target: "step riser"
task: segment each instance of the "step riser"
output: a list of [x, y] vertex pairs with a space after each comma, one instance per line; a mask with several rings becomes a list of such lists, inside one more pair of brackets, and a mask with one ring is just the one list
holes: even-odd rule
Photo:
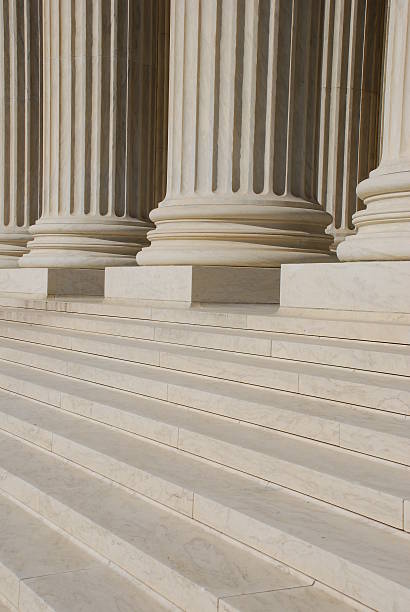
[[[18, 500], [39, 515], [114, 564], [180, 608], [194, 612], [217, 612], [219, 598], [205, 589], [201, 588], [178, 573], [110, 531], [95, 523], [87, 517], [74, 510], [54, 497], [43, 492], [9, 472], [3, 470], [0, 485], [1, 490]], [[307, 585], [311, 583], [309, 579], [301, 577]]]
[[[263, 376], [263, 372], [254, 367], [256, 376], [252, 376], [252, 368], [242, 368], [235, 373], [225, 369], [222, 373], [213, 371], [210, 363], [208, 375], [229, 382], [248, 382], [252, 379], [252, 384], [256, 384], [276, 390], [295, 392], [305, 396], [338, 401], [398, 414], [410, 415], [410, 391], [401, 390], [370, 384], [357, 383], [343, 379], [330, 378], [330, 373], [323, 376], [277, 371], [273, 370], [270, 381]], [[116, 388], [160, 399], [168, 399], [176, 403], [184, 403], [177, 398], [173, 399], [167, 389], [173, 390], [179, 386], [161, 382], [154, 377], [161, 378], [160, 370], [150, 372], [152, 378], [147, 379], [117, 371], [114, 379], [107, 379], [107, 371], [98, 367], [98, 360], [106, 357], [94, 357], [95, 365], [87, 366], [68, 361], [62, 356], [45, 357], [44, 355], [26, 353], [17, 346], [13, 348], [0, 345], [0, 358], [25, 365], [36, 367], [52, 372], [71, 376], [82, 380], [111, 385]], [[195, 389], [189, 388], [189, 394], [195, 395]], [[191, 399], [187, 406], [196, 407]], [[172, 366], [176, 369], [178, 364], [174, 362]]]
[[[345, 480], [270, 456], [250, 449], [240, 448], [226, 442], [207, 437], [197, 433], [180, 429], [176, 452], [184, 452], [253, 476], [322, 501], [362, 515], [400, 529], [404, 529], [404, 503], [403, 499]], [[99, 452], [76, 443], [70, 439], [21, 420], [6, 413], [0, 411], [0, 426], [3, 430], [50, 450], [59, 456], [79, 464], [108, 478], [191, 517], [193, 510], [193, 493], [173, 483], [167, 482], [147, 472], [126, 464]]]
[[[11, 603], [9, 608], [23, 612], [54, 612], [64, 610], [99, 610], [97, 600], [104, 601], [106, 610], [130, 610], [143, 609], [149, 612], [176, 612], [180, 609], [140, 582], [130, 579], [118, 565], [114, 568], [111, 563], [79, 538], [71, 537], [70, 529], [60, 528], [64, 521], [53, 520], [54, 498], [5, 470], [1, 470], [1, 536], [5, 546], [0, 550], [6, 563], [0, 563], [0, 595]], [[68, 522], [76, 518], [66, 506], [60, 506], [59, 511], [65, 513]], [[27, 557], [24, 556], [26, 542], [28, 542]], [[18, 533], [14, 519], [18, 516]], [[15, 535], [10, 541], [5, 534]]]
[[[408, 591], [399, 587], [329, 553], [289, 534], [284, 539], [284, 534], [241, 513], [225, 507], [214, 501], [199, 495], [195, 495], [194, 519], [227, 536], [264, 553], [273, 558], [309, 575], [330, 587], [356, 599], [368, 606], [393, 612], [407, 612]], [[148, 562], [148, 567], [135, 558], [135, 552], [127, 543], [101, 528], [88, 519], [56, 499], [34, 487], [11, 473], [3, 470], [0, 485], [1, 490], [14, 497], [44, 518], [59, 527], [97, 552], [105, 556], [164, 596], [169, 596], [173, 589], [167, 586], [171, 579], [166, 578], [164, 586], [161, 570], [163, 566], [151, 569], [150, 558], [143, 560]], [[202, 610], [212, 609], [213, 602]], [[390, 598], [394, 592], [394, 608]], [[202, 608], [189, 607], [190, 611]], [[178, 584], [179, 589], [186, 586]], [[194, 594], [188, 600], [193, 601]], [[181, 606], [181, 601], [176, 602], [170, 599]]]
[[154, 340], [154, 325], [150, 322], [146, 322], [138, 321], [126, 326], [119, 321], [117, 325], [109, 319], [96, 316], [85, 319], [79, 317], [67, 315], [61, 315], [48, 311], [31, 311], [27, 310], [15, 311], [0, 310], [0, 321], [29, 324], [41, 326], [42, 325], [55, 328], [55, 330], [61, 329], [69, 331], [74, 331], [94, 333], [109, 334], [118, 335], [134, 339], [147, 340]]
[[195, 433], [181, 430], [179, 440], [179, 448], [197, 456], [212, 460], [231, 468], [257, 477], [300, 493], [362, 515], [403, 530], [404, 517], [403, 500], [380, 492], [376, 490], [372, 490], [351, 482], [342, 480], [323, 473], [306, 468], [301, 465], [295, 465], [249, 449], [241, 449], [240, 454], [234, 445], [210, 439]]
[[[311, 576], [330, 587], [355, 599], [376, 610], [395, 612], [399, 610], [408, 611], [409, 594], [406, 590], [348, 561], [289, 534], [284, 537], [283, 533], [246, 515], [199, 495], [195, 495], [195, 519], [270, 556]], [[392, 593], [396, 603], [392, 604]]]
[[[270, 406], [174, 385], [168, 385], [168, 399], [180, 405], [188, 406], [206, 413], [234, 419], [325, 443], [372, 456], [410, 466], [410, 441], [404, 437], [391, 435], [343, 423], [328, 421], [322, 418], [291, 412]], [[25, 380], [21, 377], [16, 379], [0, 372], [0, 388], [23, 395], [108, 424], [175, 447], [179, 432], [170, 425], [131, 414], [100, 403], [91, 401], [71, 393], [66, 393]], [[395, 414], [394, 417], [404, 422], [404, 417]]]
[[[68, 331], [107, 334], [122, 336], [127, 340], [134, 338], [140, 340], [153, 340], [173, 345], [207, 349], [220, 349], [227, 353], [244, 354], [323, 365], [336, 366], [352, 369], [404, 376], [410, 376], [410, 359], [406, 354], [390, 353], [388, 347], [383, 351], [356, 349], [354, 341], [351, 347], [345, 348], [339, 346], [325, 347], [310, 343], [294, 342], [287, 341], [284, 335], [280, 340], [259, 338], [252, 343], [226, 337], [225, 341], [216, 337], [213, 341], [206, 337], [202, 339], [198, 332], [178, 332], [158, 327], [128, 330], [122, 333], [111, 324], [104, 321], [97, 324], [93, 322], [84, 322], [75, 328], [63, 327]], [[15, 322], [10, 326], [0, 323], [0, 334], [4, 337], [33, 342], [53, 347], [71, 349], [121, 359], [158, 365], [162, 356], [164, 367], [174, 367], [165, 363], [169, 358], [178, 359], [178, 355], [168, 354], [166, 350], [157, 350], [126, 345], [122, 347], [110, 345], [101, 338], [96, 338], [62, 335], [58, 333], [59, 325], [55, 328], [48, 327], [54, 322], [45, 320], [33, 325], [31, 321], [25, 322], [22, 329], [18, 329]], [[184, 360], [175, 367], [184, 371], [192, 371], [192, 363], [190, 359], [188, 368]]]
[[18, 606], [19, 600], [19, 589], [20, 581], [17, 576], [4, 565], [5, 564], [0, 563], [0, 594], [14, 606]]
[[[248, 422], [249, 414], [254, 415], [251, 423], [276, 430], [330, 444], [353, 451], [410, 466], [410, 442], [405, 438], [344, 424], [328, 423], [323, 419], [298, 415], [289, 415], [286, 411], [238, 400], [233, 400], [215, 395], [205, 394], [197, 408], [209, 415], [214, 414]], [[178, 428], [166, 423], [130, 413], [108, 405], [86, 399], [73, 393], [61, 392], [45, 386], [5, 375], [0, 372], [0, 388], [58, 407], [78, 415], [83, 416], [170, 446], [178, 446]], [[221, 410], [223, 403], [225, 410]]]
[[[3, 534], [15, 534], [20, 550], [28, 547], [34, 560], [49, 537], [41, 535], [41, 545], [17, 535], [25, 533], [15, 509], [24, 503], [38, 525], [26, 533], [40, 534], [43, 519], [49, 532], [66, 532], [67, 540], [90, 556], [103, 557], [116, 567], [172, 603], [169, 608], [193, 612], [242, 611], [247, 602], [253, 611], [260, 595], [281, 591], [267, 606], [293, 610], [294, 601], [313, 602], [310, 609], [322, 610], [309, 585], [321, 584], [333, 596], [335, 591], [369, 609], [408, 612], [410, 597], [410, 486], [410, 363], [401, 347], [383, 347], [318, 338], [309, 340], [312, 330], [349, 329], [355, 338], [372, 332], [365, 319], [332, 321], [305, 314], [265, 316], [233, 309], [226, 313], [150, 305], [134, 311], [135, 321], [116, 318], [120, 309], [125, 316], [128, 305], [64, 303], [45, 301], [40, 311], [0, 312], [0, 387], [17, 395], [0, 392], [0, 496], [11, 501], [13, 512], [2, 506]], [[16, 576], [6, 576], [20, 599], [19, 608], [28, 612], [54, 611], [36, 590]], [[47, 321], [48, 307], [109, 313], [114, 316], [83, 318], [51, 312], [55, 327]], [[256, 329], [294, 327], [300, 338], [245, 331], [254, 325]], [[410, 330], [410, 321], [386, 316], [388, 335]], [[0, 602], [2, 593], [2, 562], [16, 570], [6, 544], [0, 556]], [[386, 332], [380, 319], [369, 316], [380, 337]], [[209, 330], [219, 321], [227, 336]], [[300, 594], [306, 584], [307, 601]], [[38, 399], [43, 405], [21, 397]]]
[[64, 318], [74, 320], [79, 315], [110, 317], [121, 324], [121, 317], [139, 323], [151, 322], [191, 325], [199, 329], [203, 327], [215, 327], [240, 330], [316, 336], [332, 338], [404, 344], [410, 344], [410, 331], [402, 321], [402, 317], [395, 317], [396, 323], [384, 316], [382, 325], [366, 313], [365, 320], [359, 320], [354, 312], [343, 313], [339, 318], [335, 312], [320, 314], [320, 318], [315, 318], [318, 312], [299, 309], [295, 313], [281, 309], [268, 315], [233, 312], [221, 312], [190, 308], [169, 308], [142, 306], [134, 303], [130, 306], [120, 304], [73, 302], [60, 300], [55, 302], [50, 299], [46, 302], [32, 301], [0, 295], [0, 304], [7, 317], [10, 310], [16, 312], [16, 317], [24, 317], [26, 312], [35, 320], [42, 320], [46, 317], [56, 314], [62, 322]]
[[[188, 609], [197, 612], [207, 611], [212, 612], [217, 612], [217, 601], [211, 598], [209, 593], [203, 592], [181, 576], [112, 533], [97, 525], [88, 519], [57, 500], [43, 493], [16, 477], [8, 473], [3, 475], [0, 485], [2, 490], [13, 496], [35, 512], [115, 564], [122, 569], [183, 609]], [[2, 577], [0, 572], [0, 582]]]

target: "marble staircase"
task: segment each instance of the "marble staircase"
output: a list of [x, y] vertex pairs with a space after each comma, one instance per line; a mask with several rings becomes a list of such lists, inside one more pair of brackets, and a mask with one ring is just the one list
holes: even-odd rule
[[410, 316], [236, 306], [191, 307], [153, 303], [106, 302], [96, 299], [36, 299], [0, 294], [0, 609], [33, 611], [116, 610], [170, 610], [242, 612], [373, 610], [407, 612], [410, 602]]

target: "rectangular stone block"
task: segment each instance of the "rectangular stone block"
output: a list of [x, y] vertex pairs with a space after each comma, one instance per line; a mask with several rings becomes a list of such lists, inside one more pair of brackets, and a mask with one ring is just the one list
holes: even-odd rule
[[127, 267], [107, 268], [105, 278], [105, 298], [112, 298], [168, 301], [194, 303], [194, 302], [211, 303], [279, 303], [280, 275], [280, 268], [223, 267], [213, 266], [141, 266], [139, 267]]
[[0, 293], [17, 293], [40, 296], [76, 296], [80, 295], [89, 296], [104, 296], [104, 270], [92, 269], [72, 269], [50, 268], [18, 268], [16, 269], [0, 269]]
[[312, 309], [325, 309], [336, 310], [410, 313], [410, 261], [387, 261], [383, 262], [314, 263], [310, 264], [291, 264], [283, 265], [281, 271], [281, 295], [280, 302], [281, 306]]

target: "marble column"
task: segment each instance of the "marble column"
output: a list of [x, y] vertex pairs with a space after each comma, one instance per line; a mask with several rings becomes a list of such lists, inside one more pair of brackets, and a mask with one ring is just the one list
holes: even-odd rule
[[200, 265], [277, 267], [283, 262], [328, 260], [332, 238], [324, 232], [332, 217], [318, 205], [317, 182], [319, 142], [321, 26], [325, 2], [318, 0], [172, 0], [171, 5], [170, 80], [167, 193], [165, 199], [150, 215], [157, 228], [148, 234], [151, 245], [138, 253], [137, 262], [142, 265]]
[[43, 0], [43, 21], [44, 119], [43, 210], [41, 218], [31, 229], [33, 240], [27, 244], [29, 251], [19, 263], [24, 267], [103, 268], [107, 266], [135, 265], [135, 254], [146, 242], [146, 232], [150, 226], [149, 213], [154, 204], [155, 146], [155, 114], [157, 94], [155, 68], [158, 52], [158, 13], [160, 0]]
[[41, 181], [41, 135], [40, 90], [41, 75], [40, 66], [40, 15], [41, 5], [40, 0], [1, 0], [0, 5], [0, 82], [1, 86], [0, 103], [0, 268], [11, 268], [18, 267], [19, 258], [27, 252], [26, 245], [30, 237], [29, 226], [38, 219], [40, 205]]
[[410, 260], [410, 0], [392, 0], [389, 7], [387, 49], [384, 82], [383, 125], [381, 161], [377, 169], [370, 173], [370, 177], [359, 184], [357, 190], [358, 196], [364, 200], [366, 209], [355, 214], [353, 218], [358, 233], [348, 238], [339, 245], [337, 252], [339, 259], [343, 261], [363, 261]]
[[334, 219], [328, 230], [335, 237], [334, 248], [346, 237], [354, 233], [352, 218], [354, 213], [363, 208], [363, 204], [356, 194], [356, 187], [378, 164], [380, 131], [379, 126], [386, 4], [386, 0], [334, 0], [325, 3], [323, 56], [322, 63], [322, 91], [320, 129], [320, 149], [318, 179], [319, 200]]

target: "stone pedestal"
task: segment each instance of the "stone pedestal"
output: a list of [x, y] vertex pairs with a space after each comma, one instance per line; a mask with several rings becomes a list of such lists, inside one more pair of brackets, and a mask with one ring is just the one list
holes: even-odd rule
[[148, 266], [142, 267], [107, 268], [105, 279], [105, 298], [151, 300], [192, 303], [198, 302], [207, 303], [279, 303], [280, 269], [262, 268], [206, 266]]
[[103, 296], [104, 292], [104, 270], [74, 269], [60, 269], [32, 268], [30, 269], [0, 270], [0, 293], [22, 294], [34, 297], [67, 296]]
[[324, 232], [332, 217], [323, 211], [317, 200], [317, 175], [319, 140], [321, 17], [316, 0], [291, 1], [287, 0], [246, 1], [236, 0], [207, 1], [179, 0], [172, 3], [171, 17], [168, 181], [166, 199], [149, 215], [157, 228], [149, 234], [150, 246], [139, 253], [137, 259], [139, 265], [166, 265], [276, 267], [285, 262], [327, 260], [332, 238]]
[[302, 265], [286, 265], [281, 267], [281, 279], [280, 304], [284, 307], [356, 311], [410, 313], [410, 262], [362, 262]]

